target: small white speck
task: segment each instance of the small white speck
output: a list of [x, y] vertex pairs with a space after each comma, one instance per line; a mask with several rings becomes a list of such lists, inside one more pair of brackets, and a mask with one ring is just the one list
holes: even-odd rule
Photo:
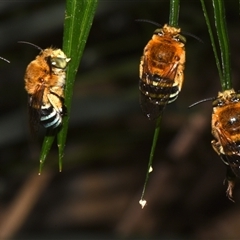
[[142, 199], [140, 200], [139, 201], [140, 206], [141, 204], [142, 210], [144, 208], [147, 203], [147, 201]]

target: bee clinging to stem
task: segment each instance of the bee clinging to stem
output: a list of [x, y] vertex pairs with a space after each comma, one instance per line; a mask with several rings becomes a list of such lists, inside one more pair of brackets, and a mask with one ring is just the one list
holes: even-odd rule
[[166, 105], [176, 100], [180, 91], [181, 91], [184, 78], [184, 70], [186, 58], [185, 57], [186, 53], [185, 50], [186, 38], [181, 34], [191, 36], [202, 42], [202, 40], [190, 33], [182, 32], [180, 28], [173, 27], [166, 24], [163, 27], [157, 23], [152, 21], [141, 19], [135, 21], [147, 22], [160, 27], [155, 30], [151, 40], [147, 44], [144, 49], [143, 54], [140, 60], [139, 75], [140, 104], [144, 115], [148, 117], [148, 119], [153, 120], [159, 117], [162, 113]]
[[19, 41], [19, 43], [25, 43], [33, 46], [40, 50], [40, 52], [35, 59], [36, 60], [31, 61], [27, 67], [24, 78], [25, 82], [25, 90], [27, 91], [29, 98], [28, 105], [29, 103], [29, 109], [30, 125], [35, 131], [38, 127], [39, 123], [48, 129], [52, 129], [61, 126], [62, 122], [62, 117], [66, 114], [66, 110], [64, 104], [64, 92], [66, 73], [66, 68], [70, 60], [64, 53], [61, 49], [47, 48], [43, 49], [29, 42]]
[[209, 100], [213, 100], [213, 107], [211, 127], [212, 127], [212, 134], [214, 138], [211, 142], [213, 148], [227, 167], [226, 176], [225, 182], [228, 184], [226, 192], [228, 198], [233, 201], [233, 191], [235, 184], [236, 177], [240, 177], [240, 93], [236, 92], [232, 89], [219, 92], [217, 98], [211, 98], [205, 99], [194, 104], [189, 107], [191, 107], [195, 105]]
[[161, 114], [167, 104], [176, 100], [181, 90], [184, 78], [185, 52], [185, 47], [186, 39], [181, 33], [181, 29], [179, 28], [172, 27], [166, 24], [162, 27], [154, 22], [146, 20], [136, 20], [139, 21], [151, 22], [161, 28], [155, 30], [151, 40], [147, 44], [144, 49], [140, 62], [139, 77], [140, 103], [143, 113], [151, 120], [158, 118]]
[[223, 92], [219, 92], [218, 97], [213, 102], [212, 125], [212, 133], [215, 139], [211, 142], [213, 148], [227, 166], [227, 172], [226, 181], [228, 184], [227, 190], [226, 192], [229, 199], [232, 200], [232, 195], [236, 177], [240, 177], [240, 93], [235, 92], [232, 88]]

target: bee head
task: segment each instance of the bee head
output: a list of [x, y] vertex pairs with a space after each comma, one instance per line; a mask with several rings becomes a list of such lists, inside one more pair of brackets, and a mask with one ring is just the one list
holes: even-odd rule
[[50, 61], [52, 66], [57, 68], [64, 69], [66, 68], [68, 63], [71, 59], [72, 58], [67, 58], [63, 51], [59, 49], [55, 50], [52, 53]]

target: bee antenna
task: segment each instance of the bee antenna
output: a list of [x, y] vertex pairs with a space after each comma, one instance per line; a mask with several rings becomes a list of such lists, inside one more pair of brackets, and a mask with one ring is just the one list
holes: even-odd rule
[[[154, 25], [158, 27], [162, 27], [162, 25], [154, 21], [153, 21], [146, 19], [135, 19], [136, 22], [146, 22]], [[198, 41], [202, 43], [204, 43], [203, 40], [195, 35], [188, 32], [181, 32], [183, 35], [190, 36], [194, 38]]]
[[201, 39], [195, 35], [188, 32], [181, 32], [183, 35], [190, 36], [197, 40], [198, 41], [202, 43], [204, 43], [202, 39]]
[[38, 49], [38, 50], [43, 51], [43, 49], [36, 45], [32, 43], [24, 41], [18, 41], [18, 43], [22, 43], [27, 44], [33, 46]]
[[203, 99], [199, 101], [194, 103], [187, 108], [189, 108], [193, 107], [201, 103], [209, 101], [212, 101], [216, 99], [216, 97], [212, 97], [204, 99]]
[[154, 25], [158, 27], [162, 27], [162, 25], [156, 22], [150, 20], [144, 19], [135, 19], [136, 22], [146, 22]]
[[10, 61], [2, 57], [0, 57], [0, 59], [4, 60], [5, 62], [10, 63]]

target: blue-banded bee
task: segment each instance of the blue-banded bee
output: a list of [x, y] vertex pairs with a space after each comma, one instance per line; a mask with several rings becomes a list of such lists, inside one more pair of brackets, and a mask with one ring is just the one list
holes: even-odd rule
[[[151, 120], [158, 118], [162, 113], [166, 105], [176, 100], [181, 89], [184, 79], [185, 53], [185, 48], [186, 38], [181, 34], [181, 29], [170, 26], [166, 24], [162, 27], [155, 30], [151, 40], [147, 44], [144, 49], [140, 62], [140, 79], [139, 83], [140, 97], [140, 103], [143, 113]], [[156, 25], [156, 23], [152, 22], [151, 23]]]
[[66, 68], [70, 60], [64, 53], [61, 49], [48, 48], [44, 50], [37, 46], [33, 44], [26, 42], [19, 42], [22, 43], [26, 43], [34, 46], [40, 50], [39, 54], [27, 67], [24, 78], [25, 82], [25, 90], [27, 91], [29, 98], [29, 110], [30, 124], [35, 131], [38, 127], [39, 123], [48, 129], [52, 129], [61, 126], [62, 122], [62, 117], [66, 114], [66, 110], [64, 104], [64, 92], [66, 73]]
[[233, 200], [232, 194], [235, 183], [235, 178], [240, 176], [240, 93], [235, 92], [232, 88], [223, 92], [219, 92], [218, 96], [213, 102], [212, 125], [212, 133], [215, 139], [211, 142], [213, 148], [227, 166], [226, 182], [228, 183], [227, 191], [226, 192], [229, 199]]

